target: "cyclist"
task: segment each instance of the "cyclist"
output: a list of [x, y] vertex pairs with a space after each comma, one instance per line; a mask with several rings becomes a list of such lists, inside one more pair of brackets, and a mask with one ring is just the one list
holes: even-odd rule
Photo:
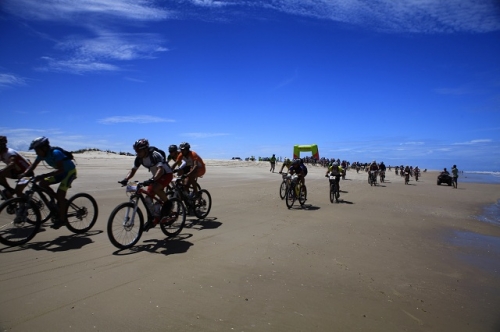
[[[167, 162], [172, 169], [176, 166], [176, 161], [179, 154], [179, 151], [177, 145], [170, 145], [168, 149], [169, 153], [169, 154], [167, 157]], [[171, 167], [170, 165], [170, 161], [174, 161], [174, 162]]]
[[377, 172], [379, 171], [379, 167], [376, 162], [374, 159], [373, 161], [370, 165], [368, 171], [369, 169], [368, 176], [370, 178], [372, 170], [374, 173], [375, 171], [374, 175], [374, 179], [376, 179]]
[[17, 186], [15, 190], [8, 184], [7, 178], [14, 179], [18, 179], [20, 174], [24, 173], [30, 165], [29, 161], [27, 160], [16, 151], [13, 149], [7, 147], [7, 136], [0, 136], [0, 160], [6, 164], [7, 166], [0, 171], [0, 184], [6, 189], [2, 192], [7, 199], [11, 198], [15, 192], [20, 197], [22, 193], [22, 189]]
[[201, 177], [205, 174], [206, 170], [205, 164], [200, 156], [194, 151], [190, 151], [190, 144], [186, 142], [182, 142], [179, 146], [181, 152], [178, 156], [175, 165], [179, 165], [177, 169], [173, 171], [186, 176], [184, 184], [185, 188], [188, 193], [188, 187], [192, 186], [193, 190], [193, 194], [196, 196], [198, 192], [197, 183], [197, 178]]
[[288, 171], [291, 175], [296, 174], [298, 175], [298, 178], [304, 187], [305, 185], [305, 177], [307, 174], [307, 168], [303, 163], [301, 159], [295, 159], [292, 163], [288, 170]]
[[334, 176], [335, 176], [335, 180], [337, 184], [340, 193], [340, 176], [343, 174], [344, 170], [341, 166], [340, 167], [336, 161], [329, 166], [325, 175], [325, 177]]
[[154, 217], [153, 224], [145, 224], [146, 231], [157, 225], [159, 221], [162, 223], [171, 221], [170, 214], [172, 207], [172, 203], [169, 201], [164, 189], [171, 181], [173, 177], [173, 173], [171, 169], [164, 159], [161, 153], [150, 149], [149, 141], [143, 138], [137, 140], [133, 145], [136, 155], [133, 166], [126, 176], [121, 182], [124, 186], [134, 176], [137, 170], [141, 165], [147, 168], [153, 175], [151, 179], [152, 183], [148, 185], [146, 190], [147, 194], [151, 199], [157, 194], [163, 202], [164, 202], [159, 216]]
[[289, 169], [292, 163], [290, 159], [289, 158], [285, 158], [285, 159], [281, 168], [279, 172], [279, 174], [282, 174], [282, 172], [284, 168], [284, 167], [288, 167], [286, 168]]
[[[54, 171], [36, 176], [34, 180], [43, 188], [47, 190], [52, 196], [56, 198], [59, 210], [59, 218], [54, 220], [54, 224], [50, 227], [57, 229], [66, 224], [66, 197], [67, 191], [71, 186], [72, 182], [77, 178], [77, 171], [74, 163], [64, 152], [57, 148], [52, 148], [47, 137], [42, 136], [33, 140], [29, 146], [29, 150], [34, 149], [37, 156], [33, 164], [28, 167], [20, 177], [30, 176], [41, 161], [46, 162], [50, 167], [54, 168]], [[50, 186], [50, 185], [60, 183], [56, 193]]]

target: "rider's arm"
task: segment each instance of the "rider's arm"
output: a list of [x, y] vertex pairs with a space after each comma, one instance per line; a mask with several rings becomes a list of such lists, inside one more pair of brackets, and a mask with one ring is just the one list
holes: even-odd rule
[[128, 173], [124, 180], [128, 181], [130, 179], [134, 176], [137, 170], [140, 166], [142, 162], [140, 158], [139, 157], [136, 157], [135, 161], [134, 159], [134, 165], [132, 168]]
[[15, 166], [15, 156], [10, 156], [8, 160], [8, 163], [6, 163], [7, 166], [1, 170], [0, 171], [1, 172], [6, 172]]
[[26, 175], [31, 173], [38, 165], [41, 161], [41, 159], [37, 158], [36, 158], [33, 164], [32, 164], [26, 169], [24, 173], [19, 176], [19, 178], [25, 177]]
[[163, 176], [165, 171], [163, 167], [162, 162], [161, 162], [156, 165], [157, 166], [157, 170], [153, 177], [153, 181], [157, 181]]

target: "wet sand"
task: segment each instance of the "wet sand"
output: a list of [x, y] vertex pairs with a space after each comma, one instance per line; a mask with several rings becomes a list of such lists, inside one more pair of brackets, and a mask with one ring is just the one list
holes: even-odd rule
[[[87, 153], [77, 156], [78, 177], [69, 195], [82, 191], [92, 194], [99, 203], [99, 220], [89, 234], [75, 235], [64, 228], [57, 230], [46, 228], [29, 243], [21, 247], [0, 247], [1, 276], [0, 281], [0, 326], [2, 330], [19, 331], [316, 331], [500, 331], [500, 253], [498, 249], [499, 227], [475, 219], [484, 205], [495, 203], [500, 196], [499, 185], [460, 183], [458, 189], [436, 184], [436, 172], [423, 173], [420, 181], [404, 185], [404, 179], [388, 171], [386, 182], [373, 188], [368, 184], [366, 173], [347, 172], [347, 179], [341, 182], [341, 204], [330, 203], [325, 168], [311, 166], [307, 177], [308, 199], [303, 209], [296, 205], [289, 210], [278, 194], [281, 175], [269, 172], [268, 162], [207, 160], [207, 175], [198, 182], [212, 194], [213, 204], [210, 214], [204, 222], [188, 217], [187, 226], [177, 238], [167, 240], [159, 228], [150, 229], [133, 249], [121, 251], [111, 245], [106, 234], [107, 219], [114, 207], [128, 198], [118, 183], [132, 166], [133, 158], [102, 153]], [[150, 176], [143, 168], [134, 176], [138, 181]], [[45, 172], [40, 164], [38, 173]]]

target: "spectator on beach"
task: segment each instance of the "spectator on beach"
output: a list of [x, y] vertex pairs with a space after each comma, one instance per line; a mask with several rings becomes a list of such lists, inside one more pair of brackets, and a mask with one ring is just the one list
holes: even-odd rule
[[458, 170], [456, 165], [453, 165], [452, 170], [451, 168], [452, 175], [452, 179], [453, 187], [456, 188], [458, 187], [458, 182], [457, 184], [459, 170]]
[[[0, 136], [0, 160], [8, 166], [0, 170], [0, 184], [6, 189], [3, 191], [5, 198], [11, 198], [15, 192], [20, 197], [22, 193], [22, 188], [16, 185], [16, 189], [15, 190], [11, 187], [7, 181], [7, 178], [14, 179], [18, 179], [20, 174], [24, 173], [30, 165], [29, 161], [22, 156], [15, 150], [7, 147], [7, 136]], [[28, 175], [33, 175], [33, 172]]]
[[269, 158], [271, 167], [270, 170], [270, 172], [273, 172], [273, 174], [275, 169], [276, 159], [275, 155], [274, 153], [270, 159]]

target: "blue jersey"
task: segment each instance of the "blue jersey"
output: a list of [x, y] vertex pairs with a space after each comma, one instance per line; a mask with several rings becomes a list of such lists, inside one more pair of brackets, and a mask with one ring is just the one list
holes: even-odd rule
[[75, 169], [75, 165], [72, 160], [69, 160], [63, 152], [57, 149], [51, 149], [47, 151], [47, 155], [44, 157], [37, 156], [36, 161], [44, 161], [50, 166], [54, 168], [57, 168], [57, 163], [60, 161], [64, 162], [63, 163], [63, 168], [64, 172], [68, 172], [71, 170]]

